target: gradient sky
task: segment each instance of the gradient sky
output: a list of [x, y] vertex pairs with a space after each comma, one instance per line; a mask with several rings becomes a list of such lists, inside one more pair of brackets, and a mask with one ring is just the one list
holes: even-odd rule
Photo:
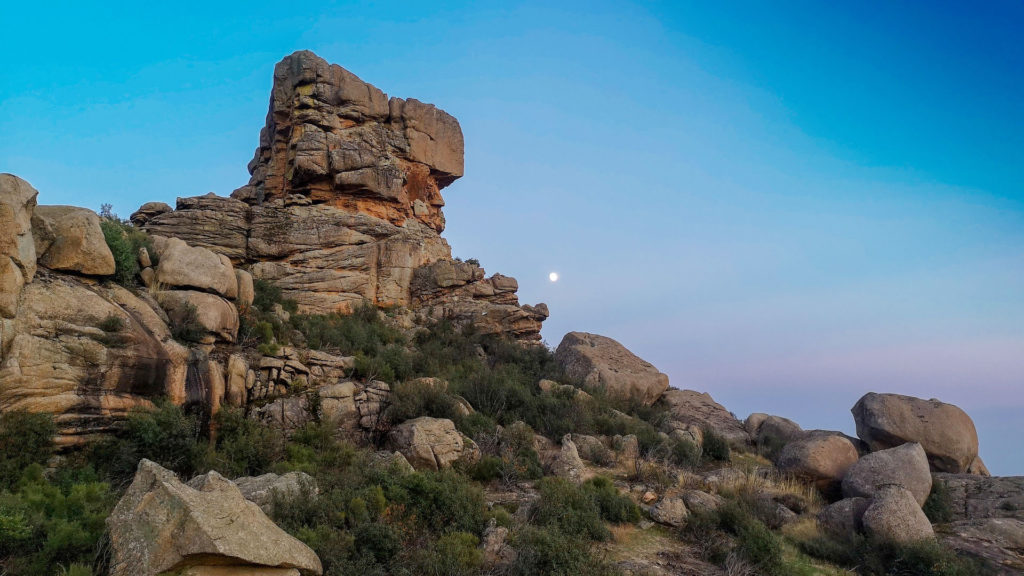
[[[996, 474], [1024, 474], [1024, 161], [1024, 5], [1016, 0], [983, 2], [808, 2], [516, 3], [500, 8], [472, 2], [375, 3], [278, 2], [46, 4], [44, 9], [10, 1], [0, 6], [0, 170], [19, 174], [38, 188], [41, 204], [113, 205], [125, 217], [143, 202], [214, 192], [225, 195], [242, 184], [265, 117], [274, 63], [296, 49], [311, 49], [392, 95], [433, 102], [459, 118], [466, 138], [466, 176], [445, 190], [448, 239], [457, 255], [518, 278], [524, 303], [547, 302], [553, 312], [542, 333], [552, 346], [570, 329], [611, 335], [669, 375], [673, 386], [707, 391], [741, 418], [756, 410], [788, 416], [807, 428], [854, 429], [849, 409], [865, 391], [896, 392], [951, 401], [967, 410], [979, 427], [982, 457]], [[556, 285], [546, 279], [552, 269], [562, 274]]]

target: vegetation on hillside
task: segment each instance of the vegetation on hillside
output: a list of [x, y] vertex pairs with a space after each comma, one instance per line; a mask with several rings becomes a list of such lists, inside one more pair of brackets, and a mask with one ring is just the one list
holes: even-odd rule
[[[542, 378], [573, 385], [544, 346], [528, 346], [459, 328], [443, 321], [410, 336], [393, 327], [386, 316], [371, 306], [358, 306], [352, 315], [303, 315], [272, 285], [258, 281], [255, 302], [244, 312], [243, 344], [272, 354], [280, 346], [296, 344], [357, 357], [354, 378], [388, 380], [394, 393], [386, 415], [390, 424], [424, 415], [449, 418], [481, 447], [482, 459], [439, 472], [407, 472], [316, 418], [290, 434], [252, 419], [238, 409], [223, 408], [215, 417], [216, 438], [210, 438], [202, 413], [159, 401], [154, 409], [132, 412], [116, 437], [71, 454], [56, 456], [53, 444], [55, 426], [51, 417], [20, 412], [0, 413], [0, 445], [20, 448], [0, 451], [0, 575], [68, 574], [100, 576], [105, 570], [104, 520], [131, 479], [140, 459], [151, 459], [186, 479], [213, 469], [229, 477], [301, 471], [314, 476], [320, 491], [275, 502], [273, 520], [317, 552], [328, 576], [410, 574], [470, 576], [475, 574], [601, 576], [620, 573], [601, 551], [616, 546], [616, 526], [636, 525], [647, 517], [622, 481], [662, 490], [695, 481], [697, 471], [729, 465], [748, 471], [743, 480], [716, 489], [726, 502], [716, 512], [691, 514], [684, 527], [664, 531], [675, 545], [736, 574], [788, 575], [841, 574], [839, 566], [865, 576], [985, 574], [983, 567], [958, 557], [936, 543], [901, 546], [860, 538], [844, 543], [820, 534], [812, 519], [821, 497], [791, 479], [761, 473], [768, 461], [735, 449], [712, 430], [703, 430], [703, 447], [658, 432], [664, 416], [659, 410], [624, 404], [601, 394], [581, 395], [571, 388], [542, 391], [537, 384]], [[569, 432], [599, 435], [636, 435], [639, 453], [626, 463], [615, 449], [580, 446], [595, 475], [579, 484], [543, 474], [535, 434], [554, 440]], [[508, 529], [515, 557], [497, 572], [485, 564], [480, 544], [489, 523]], [[780, 530], [771, 506], [758, 496], [766, 490], [782, 493], [807, 511], [802, 521]], [[528, 492], [536, 497], [534, 505], [488, 504], [485, 491]], [[926, 507], [935, 520], [943, 519], [943, 495], [936, 491]], [[420, 377], [443, 378], [448, 387], [415, 380]], [[468, 415], [457, 408], [464, 399], [476, 410]]]

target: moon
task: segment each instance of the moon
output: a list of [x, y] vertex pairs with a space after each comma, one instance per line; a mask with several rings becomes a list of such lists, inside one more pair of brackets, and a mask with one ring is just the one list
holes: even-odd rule
[[550, 282], [554, 283], [558, 281], [559, 277], [558, 273], [556, 272], [552, 272], [548, 275]]

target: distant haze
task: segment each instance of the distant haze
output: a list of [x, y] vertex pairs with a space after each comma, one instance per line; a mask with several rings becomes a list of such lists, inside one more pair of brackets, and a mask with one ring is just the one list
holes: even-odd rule
[[449, 240], [457, 256], [478, 258], [487, 270], [518, 277], [522, 302], [548, 302], [552, 315], [542, 333], [553, 347], [569, 329], [613, 336], [669, 375], [673, 386], [707, 391], [741, 418], [754, 411], [781, 414], [808, 428], [854, 429], [849, 409], [865, 391], [896, 392], [953, 402], [968, 411], [980, 430], [982, 456], [994, 474], [1024, 474], [1024, 108], [1024, 4], [997, 0], [980, 4], [863, 2], [575, 3], [526, 2], [495, 9], [480, 3], [423, 2], [394, 9], [375, 3], [274, 3], [125, 5], [45, 7], [7, 3], [0, 10], [6, 28], [0, 39], [0, 170], [23, 176], [40, 191], [40, 203], [90, 206], [108, 202], [124, 217], [144, 202], [215, 192], [226, 195], [242, 184], [266, 114], [274, 63], [295, 49], [311, 49], [390, 94], [435, 103], [461, 120], [466, 142], [466, 176], [444, 191]]

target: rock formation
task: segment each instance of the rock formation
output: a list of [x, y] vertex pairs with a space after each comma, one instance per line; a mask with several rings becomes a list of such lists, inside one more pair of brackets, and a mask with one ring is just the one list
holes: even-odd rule
[[901, 485], [912, 493], [919, 506], [923, 506], [931, 491], [932, 479], [926, 454], [920, 444], [908, 443], [901, 446], [872, 453], [864, 456], [850, 467], [842, 481], [842, 489], [844, 497], [871, 497], [879, 486], [891, 484]]
[[606, 390], [609, 395], [638, 401], [649, 406], [657, 401], [669, 386], [668, 376], [658, 371], [652, 364], [639, 358], [615, 340], [604, 336], [580, 332], [570, 332], [564, 336], [554, 355], [568, 375], [581, 381], [589, 388]]
[[131, 217], [153, 235], [177, 238], [191, 246], [206, 248], [280, 286], [286, 297], [297, 300], [301, 312], [320, 313], [349, 310], [363, 300], [382, 306], [408, 306], [420, 321], [445, 318], [475, 325], [481, 332], [506, 334], [528, 341], [538, 340], [541, 323], [548, 315], [546, 305], [520, 306], [515, 294], [518, 287], [515, 279], [495, 274], [488, 278], [478, 265], [453, 260], [448, 244], [440, 235], [445, 226], [440, 191], [463, 174], [463, 137], [458, 122], [444, 111], [413, 99], [392, 98], [343, 69], [305, 51], [287, 56], [275, 69], [270, 108], [250, 170], [251, 181], [227, 198], [211, 195], [178, 199], [175, 211], [149, 202]]
[[857, 435], [875, 451], [898, 446], [908, 442], [919, 442], [927, 454], [933, 471], [958, 473], [967, 471], [978, 456], [978, 436], [973, 422], [967, 414], [958, 407], [935, 400], [926, 400], [902, 395], [869, 393], [860, 399], [852, 409], [856, 425]]
[[312, 550], [276, 526], [254, 503], [247, 501], [235, 485], [214, 472], [193, 480], [194, 488], [179, 481], [173, 473], [148, 460], [142, 460], [132, 483], [107, 520], [112, 552], [110, 576], [153, 576], [190, 570], [195, 574], [207, 574], [205, 567], [223, 567], [225, 574], [297, 576], [299, 570], [322, 574], [321, 562]]

